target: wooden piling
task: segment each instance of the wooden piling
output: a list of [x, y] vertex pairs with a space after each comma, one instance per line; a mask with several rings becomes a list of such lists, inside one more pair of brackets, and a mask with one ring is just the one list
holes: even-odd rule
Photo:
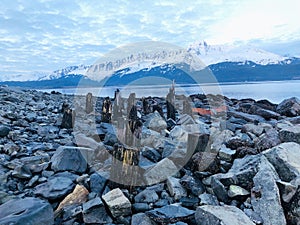
[[73, 110], [69, 108], [65, 108], [64, 111], [62, 120], [61, 125], [60, 127], [63, 128], [69, 129], [73, 128], [75, 121], [75, 111], [73, 111]]
[[109, 97], [106, 97], [103, 102], [102, 109], [102, 122], [109, 123], [111, 122], [112, 109], [112, 105], [110, 100]]
[[93, 110], [92, 95], [92, 93], [88, 93], [86, 96], [86, 113], [88, 114], [92, 112]]

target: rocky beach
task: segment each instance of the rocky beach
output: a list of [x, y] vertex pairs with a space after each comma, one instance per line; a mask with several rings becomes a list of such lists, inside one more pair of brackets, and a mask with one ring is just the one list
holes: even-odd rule
[[163, 98], [152, 96], [141, 99], [125, 96], [112, 99], [102, 97], [65, 95], [57, 92], [48, 93], [31, 90], [11, 89], [7, 87], [0, 87], [0, 224], [65, 224], [117, 224], [148, 225], [162, 224], [237, 225], [249, 225], [256, 224], [269, 225], [300, 224], [300, 100], [296, 97], [287, 99], [276, 105], [266, 100], [256, 101], [252, 99], [230, 99], [224, 96], [199, 94], [188, 96], [176, 95]]

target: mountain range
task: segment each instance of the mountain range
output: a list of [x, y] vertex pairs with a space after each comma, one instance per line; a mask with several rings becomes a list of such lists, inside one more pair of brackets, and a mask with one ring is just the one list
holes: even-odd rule
[[[168, 54], [178, 58], [179, 52], [164, 52], [160, 54], [156, 54], [152, 57], [146, 54], [139, 54], [139, 61], [142, 55], [146, 60], [142, 63], [136, 63], [135, 56], [128, 57], [117, 61], [110, 61], [97, 65], [85, 65], [71, 66], [63, 69], [57, 70], [49, 74], [45, 74], [35, 75], [33, 80], [21, 81], [10, 81], [2, 80], [0, 84], [4, 85], [34, 88], [52, 88], [75, 87], [80, 83], [81, 86], [123, 85], [146, 78], [150, 78], [143, 81], [141, 84], [155, 84], [156, 80], [151, 78], [155, 77], [166, 78], [163, 80], [174, 80], [180, 84], [192, 84], [196, 82], [190, 75], [188, 66], [185, 62], [173, 64], [167, 63], [162, 63], [164, 58]], [[204, 76], [208, 71], [212, 72], [218, 82], [242, 82], [265, 81], [272, 81], [300, 79], [300, 59], [295, 57], [286, 57], [269, 52], [247, 45], [243, 46], [225, 45], [209, 45], [205, 41], [192, 44], [188, 47], [187, 52], [196, 55], [203, 64], [203, 69], [195, 76]], [[104, 71], [112, 71], [112, 75], [108, 77], [102, 77], [98, 79], [94, 79], [90, 72], [97, 69]], [[207, 82], [211, 82], [208, 78]]]

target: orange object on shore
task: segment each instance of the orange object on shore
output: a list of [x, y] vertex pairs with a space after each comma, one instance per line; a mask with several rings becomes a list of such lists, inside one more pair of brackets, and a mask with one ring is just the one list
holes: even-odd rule
[[198, 108], [194, 108], [191, 110], [195, 113], [197, 113], [201, 115], [211, 115], [217, 113], [219, 113], [227, 111], [227, 106], [223, 106], [225, 105], [215, 108], [210, 109]]

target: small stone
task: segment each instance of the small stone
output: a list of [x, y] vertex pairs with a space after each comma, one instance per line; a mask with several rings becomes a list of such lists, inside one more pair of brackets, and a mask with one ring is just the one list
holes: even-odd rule
[[13, 176], [18, 178], [25, 179], [30, 179], [32, 176], [32, 174], [27, 166], [23, 165], [19, 165], [21, 166], [17, 166], [12, 173]]
[[175, 200], [179, 200], [180, 198], [188, 196], [186, 191], [182, 186], [179, 181], [181, 181], [178, 179], [173, 177], [169, 177], [167, 180], [167, 186], [169, 191], [171, 195], [172, 196], [173, 196]]
[[179, 201], [182, 205], [182, 206], [187, 208], [194, 209], [198, 206], [199, 202], [199, 198], [197, 197], [184, 197], [179, 200]]
[[156, 223], [151, 220], [145, 213], [139, 213], [132, 216], [132, 218], [131, 225], [156, 225]]
[[35, 183], [39, 180], [39, 176], [38, 175], [34, 175], [36, 176], [32, 177], [28, 183], [28, 187], [30, 187], [34, 186]]
[[91, 191], [97, 193], [102, 194], [103, 190], [104, 191], [107, 181], [109, 174], [108, 174], [104, 172], [100, 172], [98, 173], [93, 173], [90, 177], [90, 187]]
[[147, 147], [144, 147], [142, 150], [142, 155], [153, 162], [158, 162], [161, 158], [161, 156], [155, 149]]
[[125, 196], [119, 188], [116, 188], [104, 195], [102, 197], [104, 201], [107, 205], [110, 211], [114, 218], [115, 217], [124, 216], [132, 214], [131, 213], [131, 204], [130, 202]]
[[224, 160], [229, 162], [232, 161], [233, 157], [236, 153], [236, 150], [233, 150], [224, 146], [220, 149], [220, 150], [218, 154], [221, 160]]
[[6, 126], [0, 125], [0, 137], [4, 137], [8, 135], [10, 131], [10, 130], [11, 129]]
[[149, 211], [151, 209], [149, 205], [150, 204], [144, 203], [136, 203], [132, 205], [133, 209], [133, 211], [137, 213], [142, 212]]
[[143, 191], [136, 195], [134, 199], [136, 203], [153, 203], [159, 200], [159, 196], [157, 194], [154, 190], [147, 190], [147, 189]]
[[157, 209], [156, 209], [146, 212], [146, 216], [147, 215], [153, 220], [158, 223], [163, 224], [174, 223], [179, 221], [186, 222], [191, 221], [191, 220], [194, 216], [195, 211], [191, 210], [190, 210], [179, 205], [170, 205]]
[[246, 215], [256, 224], [258, 225], [262, 225], [264, 221], [263, 220], [260, 215], [255, 212], [251, 209], [245, 209], [243, 210]]
[[228, 203], [229, 201], [226, 188], [225, 187], [221, 182], [221, 181], [217, 179], [214, 176], [211, 181], [211, 186], [215, 195], [216, 195], [219, 200], [225, 203]]
[[102, 201], [99, 197], [96, 198], [91, 200], [83, 204], [83, 221], [88, 224], [103, 224], [110, 223], [113, 221], [112, 220], [105, 210], [105, 207]]
[[212, 205], [216, 206], [220, 205], [218, 199], [214, 195], [206, 193], [202, 193], [204, 194], [199, 195], [200, 203], [200, 205]]
[[246, 132], [245, 133], [249, 132], [255, 134], [256, 136], [260, 136], [263, 133], [264, 129], [262, 126], [257, 125], [250, 123], [246, 123], [248, 124], [243, 125], [242, 130], [242, 132]]
[[251, 194], [248, 191], [241, 187], [236, 185], [230, 185], [229, 188], [228, 195], [231, 199], [232, 198], [239, 196], [247, 196]]
[[193, 176], [186, 175], [182, 177], [179, 182], [180, 182], [181, 185], [188, 190], [193, 194], [196, 196], [200, 195], [201, 194], [205, 191], [205, 188], [201, 181], [198, 179], [193, 177]]

